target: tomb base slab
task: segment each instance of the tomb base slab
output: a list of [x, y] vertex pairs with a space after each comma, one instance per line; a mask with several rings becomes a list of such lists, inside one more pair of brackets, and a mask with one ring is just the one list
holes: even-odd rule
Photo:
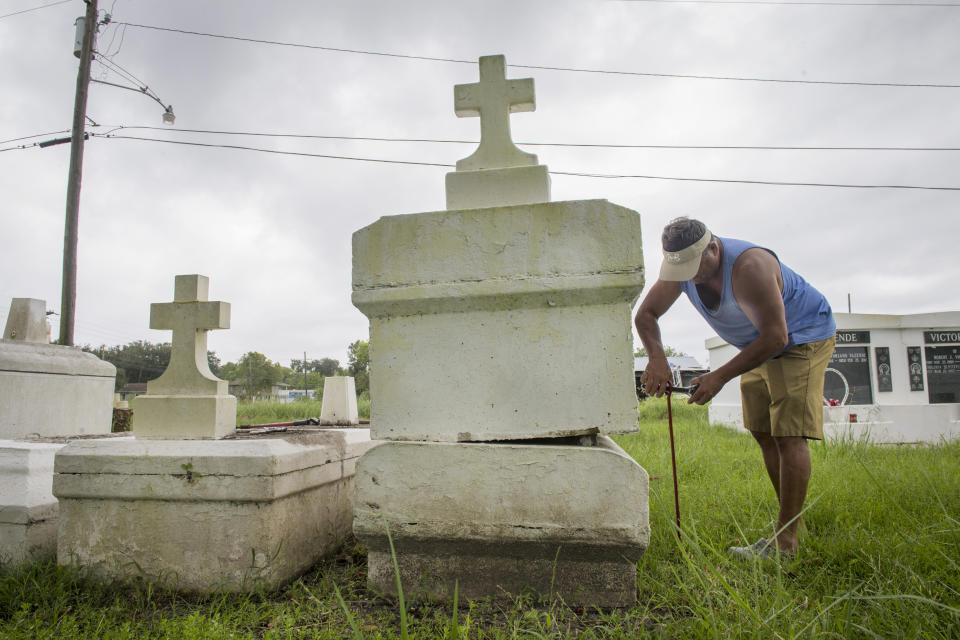
[[352, 512], [350, 499], [356, 459], [373, 445], [367, 429], [319, 429], [215, 441], [129, 440], [71, 442], [56, 458], [54, 493], [60, 501], [58, 563], [81, 567], [89, 575], [107, 581], [146, 580], [189, 592], [242, 591], [275, 587], [299, 575], [349, 535]]
[[219, 439], [234, 432], [236, 424], [236, 397], [228, 395], [189, 396], [146, 395], [136, 398], [133, 426], [133, 433], [139, 439]]
[[51, 490], [55, 454], [64, 444], [0, 440], [0, 561], [15, 565], [55, 555], [56, 549], [58, 503]]
[[595, 447], [572, 444], [386, 442], [364, 456], [357, 465], [354, 532], [369, 549], [368, 580], [373, 589], [396, 594], [393, 564], [386, 529], [393, 538], [405, 597], [412, 599], [450, 599], [457, 584], [461, 598], [505, 597], [531, 589], [543, 595], [558, 595], [571, 605], [628, 606], [636, 602], [636, 565], [649, 543], [648, 475], [610, 439], [600, 436]]

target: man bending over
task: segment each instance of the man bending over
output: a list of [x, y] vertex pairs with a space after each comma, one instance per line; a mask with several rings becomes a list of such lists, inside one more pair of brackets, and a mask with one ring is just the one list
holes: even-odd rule
[[698, 386], [688, 402], [704, 405], [729, 381], [739, 375], [744, 424], [759, 444], [765, 465], [780, 504], [775, 534], [746, 547], [730, 547], [730, 553], [742, 557], [792, 556], [798, 550], [798, 530], [811, 470], [807, 439], [822, 439], [822, 399], [825, 371], [833, 351], [836, 328], [831, 308], [823, 295], [780, 261], [773, 251], [741, 240], [713, 236], [701, 221], [680, 217], [663, 228], [662, 243], [665, 258], [658, 278], [642, 301], [635, 318], [636, 329], [650, 359], [641, 379], [646, 393], [661, 398], [673, 380], [663, 348], [658, 320], [683, 293], [718, 335], [741, 351], [724, 365], [690, 382]]

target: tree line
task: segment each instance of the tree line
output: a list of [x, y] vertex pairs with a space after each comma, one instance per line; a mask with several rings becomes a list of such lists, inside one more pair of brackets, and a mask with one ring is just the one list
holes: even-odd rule
[[[247, 352], [236, 361], [223, 363], [214, 351], [207, 351], [207, 359], [212, 373], [219, 378], [237, 383], [235, 392], [244, 400], [269, 398], [273, 386], [283, 383], [297, 389], [315, 390], [318, 397], [322, 394], [324, 379], [330, 376], [354, 376], [358, 394], [369, 393], [369, 346], [367, 341], [357, 340], [348, 346], [348, 361], [344, 368], [339, 360], [327, 357], [319, 359], [292, 359], [289, 367], [270, 360], [264, 354], [254, 351]], [[170, 363], [171, 343], [152, 343], [141, 339], [124, 345], [95, 347], [88, 345], [82, 346], [83, 350], [92, 353], [117, 367], [115, 388], [118, 392], [129, 383], [145, 383], [160, 376]]]

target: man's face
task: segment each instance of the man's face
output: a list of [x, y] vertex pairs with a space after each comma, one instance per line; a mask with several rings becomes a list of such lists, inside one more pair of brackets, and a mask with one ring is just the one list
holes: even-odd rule
[[711, 240], [707, 247], [706, 252], [702, 255], [698, 271], [692, 280], [696, 284], [702, 284], [708, 282], [716, 272], [719, 266], [719, 249], [715, 240]]

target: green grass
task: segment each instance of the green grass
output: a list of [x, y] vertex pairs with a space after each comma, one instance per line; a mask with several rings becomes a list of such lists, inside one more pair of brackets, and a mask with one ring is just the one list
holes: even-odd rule
[[[273, 401], [260, 401], [239, 403], [237, 411], [237, 425], [257, 424], [294, 421], [311, 417], [318, 418], [321, 413], [322, 403], [317, 400], [298, 400], [290, 403], [284, 403]], [[358, 413], [363, 418], [369, 419], [370, 404], [369, 395], [365, 392], [358, 397]]]
[[244, 402], [238, 404], [237, 413], [237, 425], [293, 421], [313, 417], [319, 417], [322, 405], [320, 401], [314, 400], [298, 400], [290, 403], [283, 403], [276, 401], [266, 401]]
[[[317, 418], [321, 415], [322, 402], [316, 400], [305, 399], [286, 403], [275, 401], [264, 401], [244, 402], [238, 403], [237, 414], [237, 425], [246, 425], [293, 421], [312, 417]], [[358, 395], [358, 413], [361, 418], [369, 419], [370, 413], [370, 400], [368, 391]], [[131, 399], [130, 408], [135, 409], [136, 399]], [[133, 422], [137, 418], [134, 411]]]
[[[765, 535], [776, 514], [773, 493], [765, 476], [756, 444], [744, 432], [707, 425], [704, 409], [674, 402], [683, 541], [675, 536], [669, 448], [664, 401], [648, 400], [642, 404], [640, 432], [616, 438], [650, 473], [651, 546], [638, 565], [638, 606], [623, 610], [571, 610], [562, 604], [522, 596], [509, 603], [463, 602], [455, 617], [450, 604], [404, 604], [405, 627], [413, 638], [608, 638], [631, 637], [694, 638], [956, 638], [960, 621], [960, 442], [931, 446], [878, 446], [862, 441], [811, 444], [814, 468], [804, 520], [806, 527], [798, 560], [781, 566], [745, 564], [726, 557], [726, 547]], [[75, 572], [48, 563], [0, 573], [0, 638], [400, 638], [402, 607], [365, 589], [365, 551], [350, 541], [336, 554], [278, 593], [186, 597], [140, 584], [110, 587], [86, 582]]]

